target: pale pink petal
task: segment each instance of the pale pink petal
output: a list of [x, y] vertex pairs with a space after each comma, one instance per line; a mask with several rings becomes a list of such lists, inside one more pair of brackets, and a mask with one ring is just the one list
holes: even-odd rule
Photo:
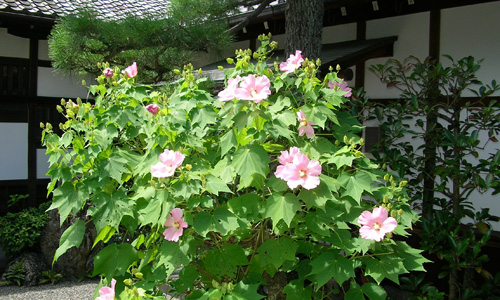
[[320, 183], [320, 179], [316, 176], [307, 176], [304, 180], [302, 184], [301, 184], [304, 189], [310, 190], [316, 188]]
[[164, 178], [172, 176], [174, 174], [175, 168], [173, 168], [162, 163], [163, 162], [159, 162], [152, 166], [151, 167], [151, 173], [153, 177], [160, 178]]
[[133, 64], [127, 67], [124, 71], [126, 75], [130, 78], [132, 78], [136, 76], [138, 72], [136, 62], [133, 63]]
[[175, 220], [171, 214], [170, 212], [165, 223], [165, 227], [173, 227]]
[[358, 223], [361, 225], [371, 226], [372, 222], [372, 213], [369, 211], [363, 211], [361, 215], [358, 218]]
[[[178, 241], [183, 232], [182, 228], [176, 229], [178, 228], [170, 227], [165, 230], [163, 234], [165, 240], [176, 242]], [[180, 234], [179, 232], [180, 230]]]
[[182, 220], [183, 212], [180, 208], [175, 208], [170, 211], [170, 215], [172, 215], [172, 216], [176, 221], [180, 221]]
[[386, 233], [392, 232], [397, 226], [397, 221], [392, 217], [388, 217], [382, 224], [382, 228], [385, 232]]
[[297, 117], [299, 122], [306, 120], [306, 117], [303, 111], [301, 110], [297, 112]]
[[299, 135], [300, 136], [304, 136], [302, 135], [306, 134], [306, 127], [302, 126], [300, 126], [298, 127]]
[[321, 174], [322, 168], [319, 162], [315, 160], [311, 160], [308, 165], [307, 168], [308, 175], [317, 176]]
[[375, 221], [376, 222], [383, 222], [388, 216], [388, 212], [385, 208], [381, 207], [377, 207], [375, 208], [374, 208], [372, 213], [372, 217]]
[[[314, 130], [312, 126], [308, 125], [309, 126], [305, 126], [304, 131], [305, 129], [305, 133], [308, 138], [312, 138], [314, 135]], [[299, 134], [300, 136], [300, 133]]]

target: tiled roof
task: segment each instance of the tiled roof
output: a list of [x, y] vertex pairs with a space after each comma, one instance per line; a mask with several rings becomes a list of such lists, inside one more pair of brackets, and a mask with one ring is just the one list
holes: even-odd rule
[[51, 17], [57, 17], [75, 13], [82, 9], [91, 9], [97, 12], [103, 17], [114, 19], [119, 19], [131, 15], [143, 16], [146, 15], [160, 16], [165, 14], [169, 4], [169, 0], [77, 0], [50, 0], [46, 1], [38, 0], [0, 0], [0, 11], [6, 11], [14, 13]]

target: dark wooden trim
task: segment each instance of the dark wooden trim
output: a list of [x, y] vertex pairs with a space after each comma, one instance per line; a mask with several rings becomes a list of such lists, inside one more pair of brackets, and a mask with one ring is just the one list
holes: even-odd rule
[[429, 56], [433, 58], [437, 61], [439, 61], [440, 55], [440, 44], [441, 22], [441, 10], [431, 10], [430, 13], [429, 39]]
[[[481, 102], [479, 97], [462, 97], [461, 100], [463, 106], [467, 102], [471, 103], [471, 107], [484, 107], [490, 104], [491, 101], [496, 101], [496, 107], [500, 107], [500, 96], [492, 96], [484, 98]], [[404, 101], [404, 100], [397, 98], [371, 98], [370, 101], [373, 102], [383, 104], [388, 104], [392, 102], [397, 102]], [[441, 103], [445, 100], [440, 100]]]
[[[355, 66], [355, 88], [357, 88], [364, 87], [365, 83], [365, 60], [360, 60]], [[356, 23], [356, 40], [366, 40], [366, 21], [360, 21]]]

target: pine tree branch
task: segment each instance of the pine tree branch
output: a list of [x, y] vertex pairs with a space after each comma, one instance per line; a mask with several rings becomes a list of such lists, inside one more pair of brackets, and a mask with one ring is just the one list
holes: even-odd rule
[[259, 7], [246, 17], [243, 21], [229, 29], [228, 32], [230, 34], [235, 34], [240, 30], [246, 26], [253, 20], [260, 15], [260, 13], [274, 0], [264, 0], [260, 3]]

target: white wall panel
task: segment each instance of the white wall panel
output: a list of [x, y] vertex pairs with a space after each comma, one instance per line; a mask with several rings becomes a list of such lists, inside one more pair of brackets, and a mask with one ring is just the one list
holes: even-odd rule
[[46, 150], [47, 149], [36, 149], [36, 161], [37, 163], [36, 176], [38, 179], [49, 178], [51, 178], [45, 174], [48, 172], [50, 164], [48, 163], [49, 156], [45, 154]]
[[28, 123], [5, 123], [1, 122], [0, 127], [0, 180], [8, 180], [27, 179], [27, 169], [28, 133]]
[[[367, 39], [379, 38], [391, 36], [398, 36], [398, 40], [394, 44], [394, 58], [401, 60], [411, 55], [417, 56], [420, 60], [428, 56], [429, 13], [417, 13], [419, 14], [408, 15], [370, 21], [367, 22]], [[365, 90], [372, 99], [389, 98], [398, 98], [400, 92], [395, 89], [387, 89], [374, 74], [367, 69], [371, 65], [382, 64], [386, 62], [388, 58], [378, 58], [366, 61]]]
[[[60, 72], [53, 71], [55, 70], [51, 68], [38, 67], [38, 96], [53, 97], [75, 98], [79, 97], [83, 99], [87, 99], [87, 93], [88, 91], [86, 87], [82, 85], [82, 80], [75, 77], [69, 75], [65, 75]], [[90, 79], [87, 77], [86, 82], [87, 85], [91, 84]]]
[[8, 33], [6, 28], [0, 28], [0, 56], [9, 57], [25, 58], [29, 58], [29, 39], [17, 37]]
[[[478, 78], [485, 84], [489, 84], [493, 78], [500, 82], [500, 37], [498, 31], [500, 28], [500, 2], [492, 2], [476, 5], [472, 5], [456, 8], [443, 10], [441, 16], [441, 53], [450, 55], [456, 60], [468, 56], [472, 56], [478, 59], [484, 59], [481, 68], [477, 74]], [[467, 93], [466, 96], [473, 96], [473, 93]], [[500, 95], [498, 91], [495, 95]]]

